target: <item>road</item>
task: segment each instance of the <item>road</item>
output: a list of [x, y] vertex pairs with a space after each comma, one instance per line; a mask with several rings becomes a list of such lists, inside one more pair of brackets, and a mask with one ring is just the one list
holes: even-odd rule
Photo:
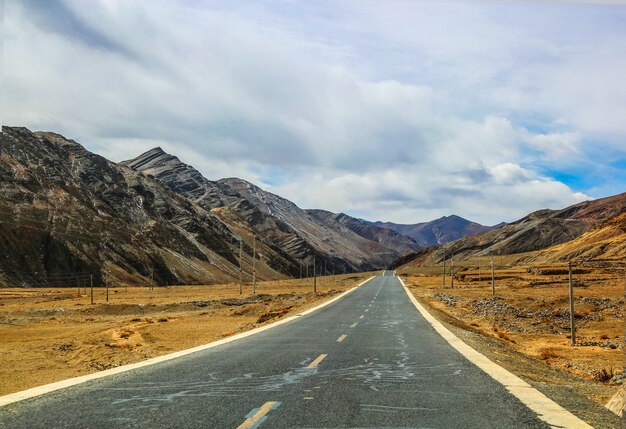
[[337, 428], [544, 428], [548, 426], [503, 387], [449, 346], [415, 309], [398, 280], [389, 272], [385, 272], [336, 302], [316, 312], [249, 337], [173, 360], [93, 381], [0, 408], [0, 427], [7, 428]]

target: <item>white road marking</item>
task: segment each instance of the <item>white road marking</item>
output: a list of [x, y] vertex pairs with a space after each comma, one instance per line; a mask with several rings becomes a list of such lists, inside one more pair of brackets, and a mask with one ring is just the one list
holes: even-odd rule
[[382, 409], [399, 410], [408, 410], [425, 411], [423, 410], [432, 411], [436, 411], [437, 409], [436, 408], [416, 407], [411, 407], [389, 406], [382, 405], [368, 404], [361, 404], [359, 405], [363, 408], [378, 408]]
[[353, 323], [351, 326], [350, 324], [350, 328], [353, 328], [357, 326], [358, 324], [358, 322]]
[[517, 398], [553, 428], [568, 428], [591, 429], [594, 428], [568, 411], [521, 379], [495, 363], [462, 341], [429, 313], [417, 300], [409, 290], [402, 279], [398, 277], [405, 291], [414, 305], [421, 314], [446, 341], [467, 359], [505, 387], [509, 392]]
[[336, 341], [337, 342], [343, 342], [343, 340], [348, 336], [344, 334], [345, 335], [341, 335]]
[[0, 407], [17, 402], [90, 381], [148, 366], [167, 361], [191, 354], [197, 352], [215, 347], [257, 334], [297, 319], [302, 316], [310, 314], [339, 300], [376, 277], [373, 276], [354, 287], [344, 292], [332, 299], [298, 314], [261, 327], [206, 344], [131, 364], [125, 365], [95, 373], [63, 380], [3, 396], [0, 397]]
[[364, 315], [361, 315], [359, 318], [359, 319], [363, 319], [364, 317]]

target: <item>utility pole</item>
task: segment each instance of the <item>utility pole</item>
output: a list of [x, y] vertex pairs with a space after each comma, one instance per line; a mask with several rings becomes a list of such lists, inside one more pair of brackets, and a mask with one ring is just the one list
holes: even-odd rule
[[451, 282], [451, 288], [454, 288], [454, 255], [452, 255], [451, 262], [450, 272]]
[[445, 288], [446, 284], [445, 278], [446, 276], [446, 256], [444, 253], [443, 265], [443, 269], [442, 284], [442, 288]]
[[317, 291], [316, 276], [316, 258], [314, 255], [313, 268], [313, 291], [315, 295]]
[[478, 278], [479, 283], [480, 283], [482, 279], [481, 274], [481, 260], [479, 256], [478, 258], [478, 270], [479, 280]]
[[243, 293], [243, 281], [242, 260], [242, 240], [240, 237], [239, 244], [239, 292], [241, 296]]
[[256, 236], [254, 236], [253, 249], [253, 276], [252, 280], [253, 286], [253, 295], [255, 295], [256, 289]]
[[492, 286], [492, 296], [496, 297], [495, 296], [495, 280], [494, 269], [494, 265], [493, 256], [491, 259], [491, 268]]
[[302, 279], [302, 273], [303, 269], [302, 271], [303, 266], [301, 265], [303, 265], [301, 261], [299, 264], [300, 273], [299, 274], [299, 278]]
[[78, 290], [78, 297], [80, 297], [80, 283], [78, 277], [76, 277], [76, 282]]
[[576, 343], [575, 319], [574, 306], [573, 284], [572, 282], [572, 264], [570, 260], [568, 263], [569, 287], [569, 295], [570, 317], [571, 343], [573, 345], [577, 344]]

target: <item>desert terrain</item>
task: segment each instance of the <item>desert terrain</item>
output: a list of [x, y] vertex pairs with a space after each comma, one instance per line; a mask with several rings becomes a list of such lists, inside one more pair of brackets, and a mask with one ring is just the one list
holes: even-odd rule
[[573, 283], [575, 310], [576, 344], [572, 346], [570, 334], [568, 268], [564, 263], [521, 265], [513, 263], [521, 259], [519, 254], [514, 257], [497, 257], [495, 261], [495, 297], [492, 293], [491, 270], [488, 257], [479, 261], [465, 262], [456, 265], [453, 288], [448, 265], [445, 286], [443, 286], [443, 266], [404, 267], [398, 271], [415, 297], [441, 318], [447, 318], [457, 326], [486, 335], [511, 348], [548, 365], [567, 371], [588, 382], [587, 396], [603, 405], [618, 391], [623, 381], [624, 355], [624, 269], [610, 262], [573, 266]]
[[91, 304], [90, 288], [0, 289], [0, 395], [6, 394], [64, 379], [131, 363], [203, 344], [238, 333], [301, 311], [327, 300], [369, 278], [375, 273], [360, 273], [317, 278], [317, 294], [312, 293], [313, 278], [304, 279], [258, 282], [253, 296], [251, 283], [245, 284], [244, 291], [240, 296], [238, 283], [202, 286], [141, 287], [118, 287], [109, 289], [109, 302], [106, 304], [106, 289], [94, 287], [94, 305]]

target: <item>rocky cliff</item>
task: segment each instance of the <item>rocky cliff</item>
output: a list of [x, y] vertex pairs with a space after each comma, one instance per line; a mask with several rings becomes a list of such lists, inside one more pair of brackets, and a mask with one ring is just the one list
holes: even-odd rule
[[[173, 192], [159, 181], [89, 152], [76, 142], [53, 133], [34, 133], [24, 128], [3, 127], [0, 147], [0, 286], [72, 285], [92, 281], [99, 285], [106, 281], [139, 284], [208, 283], [238, 278], [238, 237], [217, 217], [191, 201]], [[279, 275], [269, 269], [263, 274], [270, 277]], [[245, 251], [248, 256], [250, 249], [246, 246]]]

